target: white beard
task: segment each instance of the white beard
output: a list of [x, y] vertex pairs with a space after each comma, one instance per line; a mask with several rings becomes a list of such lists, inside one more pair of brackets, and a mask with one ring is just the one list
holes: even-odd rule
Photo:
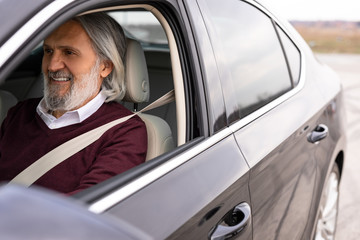
[[[44, 81], [44, 98], [47, 109], [51, 111], [55, 111], [59, 110], [64, 111], [68, 111], [76, 109], [84, 104], [85, 101], [96, 94], [100, 90], [97, 88], [98, 68], [99, 70], [100, 61], [97, 60], [95, 64], [89, 73], [81, 75], [75, 82], [72, 74], [67, 74], [63, 72], [59, 71], [55, 73], [49, 73], [47, 74], [43, 73]], [[55, 75], [58, 77], [63, 77], [70, 78], [71, 85], [69, 90], [62, 96], [57, 95], [59, 91], [62, 87], [55, 84], [49, 84], [49, 75]]]

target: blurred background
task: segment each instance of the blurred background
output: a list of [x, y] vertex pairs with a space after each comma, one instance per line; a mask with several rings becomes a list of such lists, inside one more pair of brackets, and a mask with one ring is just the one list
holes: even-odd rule
[[285, 0], [262, 0], [264, 2], [281, 15], [290, 21], [291, 23], [299, 32], [315, 52], [324, 53], [343, 53], [360, 54], [360, 0], [354, 0], [293, 0], [289, 1]]
[[328, 65], [336, 71], [342, 81], [344, 92], [344, 99], [346, 111], [347, 133], [347, 148], [344, 171], [340, 185], [340, 199], [336, 238], [338, 240], [344, 239], [349, 240], [360, 239], [360, 221], [358, 213], [360, 212], [360, 97], [360, 0], [285, 0], [262, 0], [263, 3], [275, 12], [288, 20], [302, 36], [314, 52], [317, 58], [322, 62]]

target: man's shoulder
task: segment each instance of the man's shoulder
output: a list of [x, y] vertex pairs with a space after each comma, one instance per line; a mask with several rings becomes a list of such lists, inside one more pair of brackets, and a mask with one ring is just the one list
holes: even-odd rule
[[[111, 101], [113, 102], [104, 103], [97, 113], [97, 115], [106, 118], [106, 122], [108, 121], [115, 120], [132, 114], [134, 113], [121, 104], [117, 102]], [[130, 119], [126, 121], [126, 122], [137, 125], [144, 125], [145, 127], [145, 124], [139, 116], [135, 116]]]
[[121, 104], [117, 102], [113, 101], [111, 101], [103, 104], [100, 109], [102, 114], [116, 115], [118, 117], [126, 116], [132, 114], [132, 112]]
[[112, 102], [108, 102], [103, 104], [90, 118], [89, 116], [88, 122], [99, 121], [103, 123], [101, 124], [105, 124], [108, 122], [133, 114], [133, 112], [132, 112], [121, 104], [113, 101]]
[[31, 112], [35, 111], [37, 106], [39, 103], [41, 99], [42, 98], [31, 98], [33, 99], [28, 99], [23, 101], [19, 101], [18, 103], [9, 110], [9, 114], [23, 112]]
[[42, 98], [29, 98], [31, 99], [22, 100], [24, 101], [20, 101], [14, 106], [21, 107], [29, 107], [33, 106], [37, 107], [37, 106], [39, 103], [41, 99]]
[[23, 101], [18, 102], [17, 104], [8, 110], [7, 115], [2, 124], [3, 126], [7, 126], [12, 123], [16, 125], [20, 123], [29, 122], [35, 119], [36, 112], [36, 108], [41, 99], [37, 99], [31, 99]]
[[[132, 112], [121, 104], [116, 102], [109, 102], [103, 104], [99, 110], [93, 115], [85, 121], [84, 120], [83, 125], [88, 127], [95, 128], [108, 123], [122, 118], [134, 114]], [[126, 134], [128, 138], [131, 138], [135, 136], [146, 136], [146, 128], [145, 124], [142, 119], [138, 116], [134, 116], [129, 119], [112, 127], [105, 132], [107, 133], [103, 135], [102, 139], [110, 139], [112, 142], [114, 139], [121, 138], [121, 140]], [[129, 136], [127, 133], [130, 131], [135, 134]]]

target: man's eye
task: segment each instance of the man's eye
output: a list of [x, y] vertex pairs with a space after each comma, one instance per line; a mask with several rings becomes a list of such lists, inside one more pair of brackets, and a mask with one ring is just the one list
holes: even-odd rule
[[73, 51], [69, 50], [65, 50], [65, 54], [68, 55], [73, 55], [75, 53]]
[[54, 52], [50, 49], [44, 49], [44, 53], [48, 54], [52, 54], [50, 53]]

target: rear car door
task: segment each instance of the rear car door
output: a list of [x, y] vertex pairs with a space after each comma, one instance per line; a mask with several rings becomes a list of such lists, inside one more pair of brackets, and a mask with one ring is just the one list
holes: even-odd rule
[[307, 135], [319, 126], [321, 117], [325, 113], [321, 106], [322, 102], [315, 85], [309, 81], [305, 83], [304, 59], [300, 51], [266, 10], [255, 2], [234, 0], [220, 1], [211, 1], [199, 0], [211, 39], [214, 46], [225, 98], [227, 117], [230, 127], [234, 132], [238, 144], [251, 169], [250, 178], [250, 190], [252, 202], [253, 226], [253, 239], [294, 239], [309, 238], [310, 232], [313, 218], [312, 207], [317, 201], [317, 195], [313, 193], [316, 188], [317, 166], [316, 152], [317, 145], [309, 142]]

